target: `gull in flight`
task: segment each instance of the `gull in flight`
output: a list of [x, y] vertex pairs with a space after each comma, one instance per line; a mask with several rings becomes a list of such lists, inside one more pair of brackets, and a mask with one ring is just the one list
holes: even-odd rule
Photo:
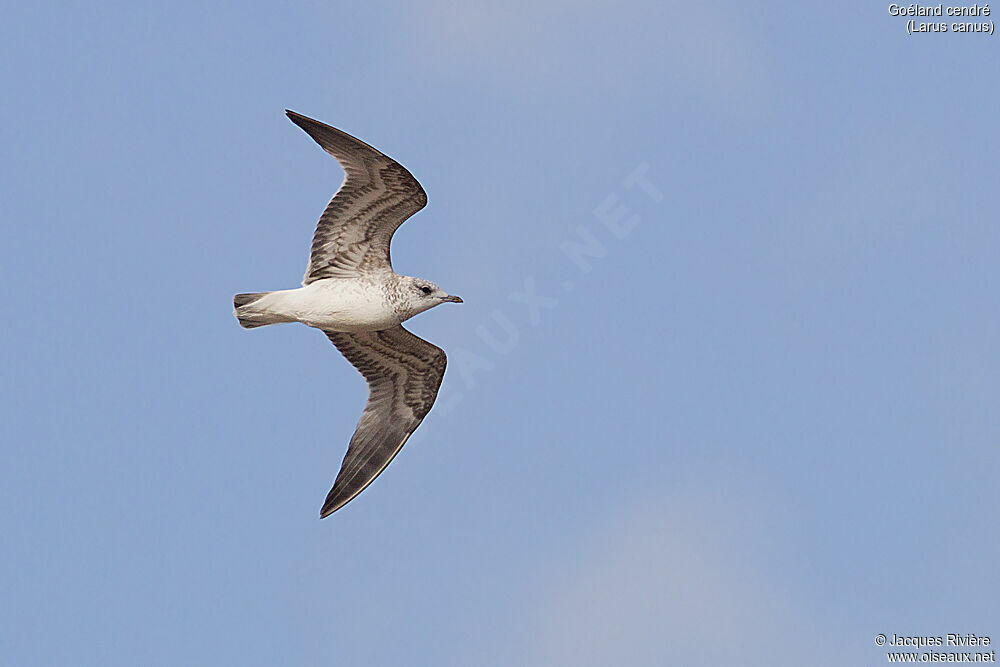
[[426, 205], [426, 193], [406, 168], [367, 144], [339, 130], [289, 110], [286, 115], [337, 160], [345, 172], [345, 179], [325, 210], [316, 227], [303, 286], [296, 289], [235, 295], [235, 314], [241, 326], [248, 329], [276, 323], [298, 322], [320, 329], [367, 381], [370, 395], [333, 486], [320, 512], [321, 519], [332, 514], [362, 492], [388, 465], [433, 406], [446, 367], [445, 351], [402, 328], [401, 322], [444, 302], [462, 303], [459, 296], [449, 295], [431, 281], [395, 274], [390, 262], [390, 241], [398, 226]]

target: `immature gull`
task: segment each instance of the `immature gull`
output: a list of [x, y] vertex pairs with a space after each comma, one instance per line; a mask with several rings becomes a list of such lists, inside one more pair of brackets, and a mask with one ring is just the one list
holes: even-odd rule
[[369, 145], [337, 129], [288, 110], [287, 116], [339, 162], [347, 176], [318, 221], [302, 288], [235, 295], [234, 306], [240, 325], [247, 329], [275, 323], [300, 322], [323, 331], [344, 356], [359, 370], [369, 386], [369, 397], [337, 477], [320, 513], [322, 519], [345, 505], [367, 487], [393, 459], [433, 406], [445, 370], [446, 356], [443, 350], [404, 329], [400, 323], [443, 302], [462, 303], [461, 297], [449, 295], [431, 281], [395, 274], [390, 263], [390, 241], [396, 229], [408, 218], [425, 206], [427, 199], [422, 187], [405, 168]]

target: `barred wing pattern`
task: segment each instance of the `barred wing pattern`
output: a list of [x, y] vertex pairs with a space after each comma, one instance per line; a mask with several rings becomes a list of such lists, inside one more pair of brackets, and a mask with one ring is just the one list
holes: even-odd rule
[[340, 471], [321, 511], [321, 519], [342, 507], [361, 492], [386, 468], [430, 410], [436, 398], [446, 366], [446, 356], [443, 350], [411, 333], [400, 326], [380, 331], [344, 332], [324, 332], [350, 363], [358, 369], [369, 385], [369, 399], [351, 441]]
[[404, 167], [367, 144], [333, 127], [291, 111], [285, 111], [289, 118], [312, 137], [325, 151], [335, 157], [346, 173], [345, 179], [320, 218], [313, 237], [309, 264], [303, 281], [305, 285], [321, 279], [335, 277], [353, 277], [361, 273], [391, 269], [390, 242], [395, 230], [408, 218], [426, 205], [427, 197], [419, 183]]

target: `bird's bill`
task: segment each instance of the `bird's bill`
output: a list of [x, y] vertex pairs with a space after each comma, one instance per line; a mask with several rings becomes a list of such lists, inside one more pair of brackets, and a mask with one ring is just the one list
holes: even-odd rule
[[442, 298], [442, 302], [463, 303], [463, 299], [459, 296], [449, 295], [449, 296]]

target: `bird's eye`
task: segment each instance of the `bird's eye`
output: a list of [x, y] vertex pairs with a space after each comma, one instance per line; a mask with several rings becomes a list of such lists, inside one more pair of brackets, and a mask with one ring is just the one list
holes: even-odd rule
[[420, 289], [424, 294], [431, 294], [432, 290], [429, 286], [421, 286]]

